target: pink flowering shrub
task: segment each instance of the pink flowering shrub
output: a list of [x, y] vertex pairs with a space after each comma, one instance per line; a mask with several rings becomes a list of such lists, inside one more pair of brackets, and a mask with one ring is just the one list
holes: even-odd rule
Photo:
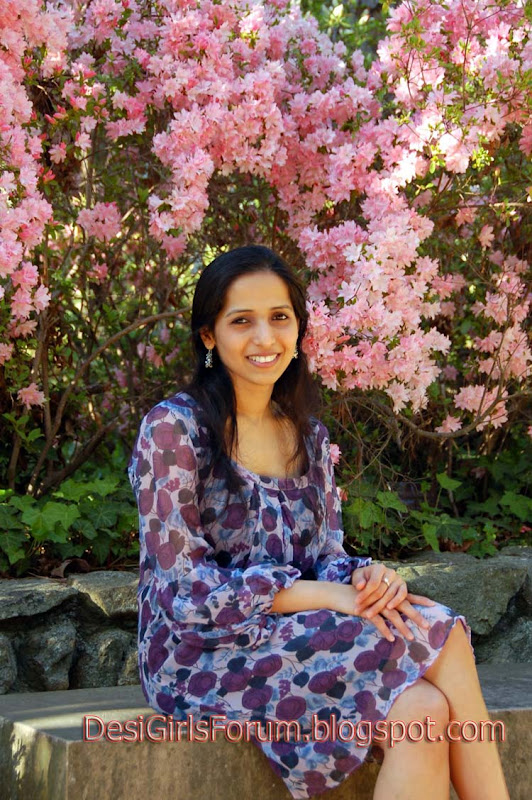
[[520, 0], [449, 0], [448, 4], [409, 0], [392, 9], [374, 61], [331, 40], [295, 2], [272, 0], [160, 0], [149, 5], [133, 0], [43, 4], [0, 0], [0, 227], [0, 367], [2, 408], [34, 411], [33, 421], [43, 426], [43, 446], [11, 460], [8, 484], [13, 488], [18, 457], [30, 492], [47, 492], [56, 475], [70, 474], [56, 448], [71, 438], [87, 441], [87, 457], [107, 424], [129, 434], [137, 395], [144, 406], [159, 388], [187, 370], [188, 344], [180, 310], [188, 308], [197, 270], [222, 248], [257, 240], [278, 249], [307, 275], [311, 325], [303, 347], [326, 389], [376, 401], [386, 419], [393, 418], [436, 441], [509, 426], [531, 384], [530, 301], [530, 225], [532, 169], [531, 15]]

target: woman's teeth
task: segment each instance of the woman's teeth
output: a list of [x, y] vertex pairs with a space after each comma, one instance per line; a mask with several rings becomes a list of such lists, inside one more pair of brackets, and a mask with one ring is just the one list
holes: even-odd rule
[[249, 357], [249, 360], [255, 361], [259, 363], [268, 363], [274, 361], [277, 357], [278, 353], [274, 355], [270, 356], [265, 356]]

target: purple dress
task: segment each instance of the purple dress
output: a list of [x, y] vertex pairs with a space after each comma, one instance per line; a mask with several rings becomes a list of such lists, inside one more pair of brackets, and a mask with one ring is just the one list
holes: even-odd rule
[[[464, 618], [444, 605], [415, 606], [432, 625], [424, 632], [411, 623], [415, 639], [409, 643], [389, 624], [397, 638], [389, 643], [367, 619], [325, 609], [287, 614], [271, 612], [275, 592], [300, 578], [349, 583], [353, 569], [371, 563], [368, 557], [351, 557], [344, 551], [340, 500], [335, 483], [327, 428], [314, 417], [312, 434], [306, 439], [310, 470], [299, 478], [281, 479], [255, 474], [232, 461], [243, 481], [244, 504], [238, 494], [229, 496], [224, 479], [212, 467], [207, 429], [201, 425], [197, 402], [183, 391], [157, 404], [142, 420], [128, 470], [139, 508], [140, 531], [139, 626], [139, 665], [141, 686], [150, 707], [177, 720], [208, 720], [215, 716], [248, 724], [248, 730], [294, 798], [309, 798], [336, 786], [372, 754], [369, 742], [354, 733], [357, 722], [384, 720], [397, 696], [423, 675], [437, 657], [457, 619], [462, 622], [471, 644], [471, 631]], [[282, 734], [266, 724], [297, 721], [299, 731]], [[315, 721], [326, 721], [330, 728], [336, 719], [338, 737], [327, 739]], [[253, 725], [263, 725], [263, 735], [253, 736]]]

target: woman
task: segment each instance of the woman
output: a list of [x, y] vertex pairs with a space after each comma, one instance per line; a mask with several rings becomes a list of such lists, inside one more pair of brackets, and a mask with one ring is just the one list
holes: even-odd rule
[[140, 678], [147, 702], [158, 711], [183, 721], [191, 713], [195, 722], [215, 716], [242, 722], [297, 721], [300, 733], [269, 740], [259, 726], [255, 739], [294, 798], [312, 797], [337, 785], [371, 755], [371, 741], [344, 736], [318, 741], [316, 722], [350, 723], [388, 721], [433, 720], [432, 741], [383, 743], [384, 758], [375, 789], [374, 799], [447, 800], [450, 777], [461, 800], [506, 800], [508, 795], [495, 742], [449, 742], [443, 735], [447, 721], [489, 719], [480, 689], [466, 619], [444, 606], [410, 593], [395, 571], [364, 557], [350, 557], [343, 549], [341, 508], [334, 477], [327, 429], [313, 414], [319, 394], [300, 346], [308, 324], [304, 290], [284, 262], [266, 247], [249, 246], [221, 255], [204, 270], [195, 289], [191, 325], [197, 361], [194, 377], [184, 390], [159, 403], [143, 418], [128, 471], [138, 501], [140, 521], [139, 646]]

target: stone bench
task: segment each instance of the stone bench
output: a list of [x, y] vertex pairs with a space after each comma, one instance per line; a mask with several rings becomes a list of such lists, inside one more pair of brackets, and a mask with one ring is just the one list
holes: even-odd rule
[[[184, 800], [291, 800], [283, 782], [273, 773], [259, 749], [246, 742], [229, 742], [222, 738], [214, 742], [110, 742], [103, 738], [90, 742], [82, 740], [82, 719], [85, 714], [98, 715], [104, 721], [137, 719], [138, 715], [151, 716], [154, 712], [146, 704], [139, 685], [60, 691], [17, 693], [0, 696], [0, 799], [5, 800], [95, 800], [112, 797], [118, 800], [144, 800], [148, 797]], [[499, 747], [512, 800], [530, 800], [532, 784], [532, 664], [527, 664], [479, 665], [479, 673], [490, 717], [505, 722], [506, 739]], [[328, 800], [371, 800], [379, 766], [375, 762], [364, 765], [339, 787], [323, 796]], [[97, 724], [89, 730], [95, 735]]]

